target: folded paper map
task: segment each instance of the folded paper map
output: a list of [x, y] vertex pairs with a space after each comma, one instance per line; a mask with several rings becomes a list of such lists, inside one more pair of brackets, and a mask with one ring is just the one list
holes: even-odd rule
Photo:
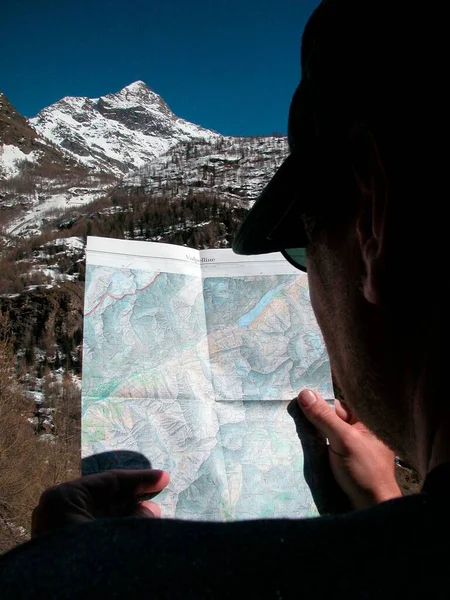
[[307, 516], [314, 513], [314, 504], [302, 472], [302, 452], [293, 421], [286, 411], [288, 403], [305, 386], [314, 389], [327, 398], [333, 396], [328, 356], [309, 299], [307, 276], [294, 268], [278, 253], [248, 257], [236, 256], [231, 249], [197, 251], [181, 246], [90, 237], [87, 242], [82, 393], [82, 456], [113, 450], [129, 450], [145, 455], [152, 467], [167, 470], [172, 477], [168, 488], [157, 497], [164, 516], [187, 519], [226, 520]]

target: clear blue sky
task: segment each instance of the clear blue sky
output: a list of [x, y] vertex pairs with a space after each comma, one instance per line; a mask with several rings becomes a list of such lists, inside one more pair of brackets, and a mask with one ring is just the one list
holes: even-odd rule
[[285, 133], [290, 99], [300, 77], [300, 40], [306, 21], [319, 0], [15, 0], [2, 7], [0, 23], [0, 88], [21, 113], [31, 117], [41, 109], [67, 95], [96, 97], [115, 91], [136, 80], [143, 80], [166, 101], [176, 114], [186, 119], [225, 134], [238, 135]]

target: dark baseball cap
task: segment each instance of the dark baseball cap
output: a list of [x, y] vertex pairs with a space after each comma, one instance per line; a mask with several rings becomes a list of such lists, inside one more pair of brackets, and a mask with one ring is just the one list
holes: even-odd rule
[[351, 126], [356, 122], [364, 124], [377, 134], [389, 133], [395, 146], [395, 134], [400, 140], [405, 98], [413, 93], [417, 73], [413, 73], [413, 68], [420, 68], [414, 60], [414, 48], [419, 47], [418, 32], [422, 16], [411, 2], [387, 0], [324, 0], [313, 13], [306, 26], [302, 39], [301, 63], [302, 79], [294, 94], [289, 111], [288, 128], [289, 154], [258, 198], [240, 226], [233, 243], [233, 250], [238, 254], [248, 255], [274, 252], [284, 248], [302, 248], [308, 243], [301, 216], [313, 212], [339, 213], [348, 201], [349, 189], [345, 185], [352, 178], [349, 141]]

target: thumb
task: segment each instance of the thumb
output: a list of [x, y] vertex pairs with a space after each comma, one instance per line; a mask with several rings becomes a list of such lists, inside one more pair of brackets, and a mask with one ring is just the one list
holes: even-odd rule
[[334, 452], [345, 455], [347, 452], [347, 447], [345, 441], [352, 432], [352, 427], [336, 414], [336, 413], [320, 395], [310, 389], [305, 389], [300, 392], [297, 399], [298, 403], [307, 419], [327, 438]]

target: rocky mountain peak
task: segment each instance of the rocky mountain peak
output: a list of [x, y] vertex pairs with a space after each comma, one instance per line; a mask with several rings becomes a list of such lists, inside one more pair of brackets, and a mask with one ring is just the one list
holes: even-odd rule
[[145, 107], [156, 110], [160, 110], [175, 117], [164, 100], [146, 84], [142, 81], [137, 81], [114, 93], [110, 93], [100, 98], [99, 101], [116, 104], [124, 108], [137, 107]]
[[170, 109], [164, 100], [142, 81], [137, 81], [116, 92], [107, 94], [99, 98], [67, 97], [41, 111], [31, 122], [40, 134], [50, 139], [73, 154], [83, 163], [97, 171], [107, 172], [119, 175], [135, 171], [180, 142], [215, 139], [220, 135], [177, 117]]

